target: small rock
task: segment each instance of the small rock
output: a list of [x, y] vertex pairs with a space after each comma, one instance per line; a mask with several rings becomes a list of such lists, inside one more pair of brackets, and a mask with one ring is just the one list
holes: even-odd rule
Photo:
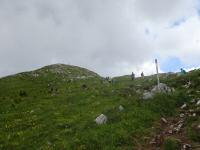
[[174, 92], [175, 92], [175, 88], [172, 88], [171, 91]]
[[173, 130], [169, 130], [168, 132], [169, 134], [173, 134]]
[[186, 102], [185, 105], [184, 103], [181, 107], [181, 109], [185, 109], [187, 106]]
[[182, 118], [186, 115], [182, 113], [178, 116], [180, 116]]
[[152, 145], [156, 144], [156, 141], [154, 137], [150, 142], [151, 146]]
[[161, 84], [154, 86], [154, 87], [151, 92], [155, 93], [159, 92], [164, 93], [168, 93], [172, 92], [172, 89], [167, 86], [167, 85], [163, 83], [159, 83]]
[[123, 111], [124, 109], [124, 108], [121, 104], [119, 107], [119, 111]]
[[30, 113], [34, 113], [34, 110], [31, 110]]
[[162, 119], [161, 117], [162, 122], [166, 124], [167, 122], [167, 120], [166, 119], [162, 117]]
[[198, 100], [196, 105], [200, 105], [200, 100]]
[[195, 117], [196, 117], [196, 113], [193, 113], [192, 116]]
[[181, 123], [176, 127], [173, 129], [177, 132], [179, 132], [183, 126], [183, 123]]
[[153, 98], [153, 94], [150, 92], [146, 92], [144, 93], [143, 94], [143, 99], [145, 100]]
[[190, 114], [191, 113], [195, 111], [192, 109], [189, 110]]
[[98, 124], [106, 124], [107, 122], [107, 116], [106, 116], [103, 114], [99, 115], [95, 120], [95, 122]]
[[183, 150], [190, 150], [192, 148], [190, 144], [184, 144], [183, 146]]
[[48, 146], [49, 145], [51, 145], [53, 144], [49, 141], [47, 141]]
[[197, 129], [200, 129], [200, 123], [197, 127]]
[[137, 91], [136, 89], [136, 93], [139, 94], [142, 92], [138, 89]]
[[192, 98], [191, 103], [195, 103], [196, 101], [197, 100], [193, 99]]

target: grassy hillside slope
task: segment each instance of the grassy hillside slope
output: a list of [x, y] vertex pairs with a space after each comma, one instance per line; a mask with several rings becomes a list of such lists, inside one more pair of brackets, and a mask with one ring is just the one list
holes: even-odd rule
[[[150, 137], [156, 130], [159, 125], [160, 117], [171, 117], [176, 116], [181, 105], [192, 100], [200, 98], [200, 70], [196, 70], [182, 76], [178, 76], [175, 74], [163, 74], [161, 77], [161, 82], [165, 83], [169, 86], [175, 88], [175, 92], [171, 94], [157, 94], [152, 100], [142, 100], [142, 91], [150, 89], [156, 84], [156, 80], [155, 76], [151, 76], [143, 78], [138, 78], [133, 82], [128, 76], [122, 77], [114, 78], [112, 84], [95, 73], [85, 69], [73, 66], [61, 65], [51, 65], [35, 71], [18, 74], [0, 79], [0, 149], [4, 150], [31, 149], [40, 149], [44, 150], [49, 149], [91, 150], [98, 149], [112, 150], [120, 149], [136, 149], [142, 145], [146, 145], [146, 137]], [[101, 125], [97, 125], [94, 120], [98, 116], [103, 113], [109, 118], [107, 124]], [[190, 126], [187, 127], [188, 137], [193, 141], [198, 143], [199, 137], [194, 134]], [[189, 121], [188, 124], [200, 123], [199, 115], [194, 119]], [[119, 111], [120, 104], [124, 107], [124, 111]], [[190, 87], [184, 86], [190, 81]]]

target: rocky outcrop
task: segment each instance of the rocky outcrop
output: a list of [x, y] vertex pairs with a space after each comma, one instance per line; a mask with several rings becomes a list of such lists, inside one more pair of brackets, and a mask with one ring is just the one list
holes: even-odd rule
[[143, 94], [143, 99], [149, 99], [153, 98], [153, 96], [157, 93], [170, 93], [174, 91], [174, 89], [169, 87], [165, 84], [164, 83], [160, 83], [160, 84], [153, 87], [151, 91], [145, 91]]

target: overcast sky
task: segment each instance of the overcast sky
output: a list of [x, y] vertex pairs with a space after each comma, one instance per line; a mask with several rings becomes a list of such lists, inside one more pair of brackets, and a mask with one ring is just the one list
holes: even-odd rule
[[133, 71], [138, 75], [142, 70], [146, 74], [155, 73], [154, 58], [159, 58], [160, 70], [164, 72], [171, 71], [176, 71], [181, 67], [188, 69], [200, 66], [200, 0], [0, 0], [0, 76], [31, 70], [47, 65], [55, 63], [62, 63], [81, 66], [94, 71], [104, 76], [112, 76], [129, 74]]

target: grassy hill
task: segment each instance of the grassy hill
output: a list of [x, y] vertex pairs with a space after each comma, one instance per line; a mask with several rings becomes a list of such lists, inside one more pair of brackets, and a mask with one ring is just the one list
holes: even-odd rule
[[[56, 149], [60, 150], [64, 149], [77, 150], [111, 150], [138, 149], [149, 144], [149, 140], [161, 127], [160, 121], [161, 117], [170, 118], [175, 117], [179, 114], [180, 108], [184, 103], [188, 103], [192, 100], [200, 98], [200, 70], [195, 70], [190, 72], [185, 75], [179, 76], [176, 74], [161, 74], [161, 82], [165, 83], [170, 87], [174, 88], [175, 92], [168, 94], [156, 94], [152, 100], [143, 100], [142, 95], [145, 90], [150, 90], [156, 83], [156, 76], [150, 76], [143, 78], [138, 78], [133, 81], [128, 76], [118, 77], [114, 78], [111, 83], [93, 72], [83, 68], [60, 64], [55, 65], [47, 66], [35, 71], [27, 72], [2, 78], [0, 80], [0, 149], [5, 150], [30, 149], [39, 150]], [[184, 128], [184, 135], [191, 144], [199, 144], [200, 138], [193, 129], [193, 125], [200, 124], [200, 119], [199, 114], [193, 118], [189, 118], [186, 122]], [[101, 125], [97, 125], [94, 120], [102, 113], [108, 117], [108, 123]], [[123, 106], [124, 110], [120, 112], [119, 105]], [[190, 86], [187, 85], [190, 80]]]

